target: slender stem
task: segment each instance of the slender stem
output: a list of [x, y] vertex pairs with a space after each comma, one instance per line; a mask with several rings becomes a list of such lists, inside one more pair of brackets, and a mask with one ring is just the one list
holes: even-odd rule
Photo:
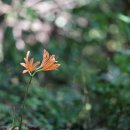
[[31, 75], [32, 77], [38, 72], [42, 71], [42, 69], [39, 69], [37, 70]]
[[27, 98], [28, 90], [32, 80], [33, 76], [30, 76], [30, 79], [27, 85], [26, 90], [24, 94], [23, 102], [22, 103], [21, 108], [21, 112], [20, 117], [21, 115], [20, 119], [19, 130], [22, 130], [22, 123], [23, 117], [23, 113], [25, 106], [25, 102]]
[[15, 121], [15, 107], [13, 107], [13, 111], [12, 115], [13, 117], [12, 128], [14, 127]]

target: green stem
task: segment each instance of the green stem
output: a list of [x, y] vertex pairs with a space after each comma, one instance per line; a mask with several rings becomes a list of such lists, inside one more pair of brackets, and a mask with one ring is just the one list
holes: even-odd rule
[[24, 95], [23, 101], [21, 107], [21, 115], [20, 113], [21, 118], [20, 119], [19, 130], [22, 130], [22, 123], [23, 117], [23, 113], [25, 106], [25, 102], [27, 98], [28, 90], [32, 80], [33, 76], [30, 76], [30, 80], [29, 81], [25, 92]]
[[42, 71], [42, 69], [39, 69], [37, 70], [31, 75], [32, 77], [38, 72]]

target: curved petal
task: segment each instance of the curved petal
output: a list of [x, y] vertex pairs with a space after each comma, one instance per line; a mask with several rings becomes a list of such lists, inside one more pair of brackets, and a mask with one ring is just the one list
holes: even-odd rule
[[28, 70], [23, 70], [22, 74], [23, 73], [24, 74], [28, 72]]
[[27, 67], [25, 63], [20, 63], [20, 65], [26, 68]]
[[59, 64], [54, 64], [45, 69], [45, 71], [54, 70], [55, 70], [61, 65]]
[[28, 63], [29, 55], [30, 55], [30, 51], [28, 51], [26, 55], [25, 61], [27, 62], [25, 63]]
[[58, 61], [55, 61], [55, 55], [52, 55], [47, 62], [43, 67], [45, 67], [43, 69], [49, 68], [51, 66], [56, 62]]
[[43, 70], [47, 69], [48, 67], [54, 64], [54, 62], [50, 61], [50, 58], [44, 66], [43, 65]]
[[43, 59], [41, 65], [42, 66], [44, 66], [47, 62], [49, 59], [49, 52], [44, 49], [43, 54]]

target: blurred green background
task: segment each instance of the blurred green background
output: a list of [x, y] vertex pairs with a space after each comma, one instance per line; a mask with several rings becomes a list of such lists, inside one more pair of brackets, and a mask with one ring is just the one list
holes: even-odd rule
[[61, 66], [57, 71], [39, 73], [33, 80], [29, 91], [24, 118], [25, 123], [41, 127], [42, 130], [130, 130], [130, 59], [130, 0], [20, 0], [1, 0], [0, 3], [0, 126], [9, 125], [12, 121], [12, 112], [15, 105], [15, 113], [18, 113], [19, 107], [23, 98], [26, 84], [30, 77], [21, 73], [23, 69], [20, 65], [28, 50], [30, 50], [33, 57], [38, 60], [42, 60], [42, 55], [43, 49], [47, 49], [51, 54], [55, 54]]

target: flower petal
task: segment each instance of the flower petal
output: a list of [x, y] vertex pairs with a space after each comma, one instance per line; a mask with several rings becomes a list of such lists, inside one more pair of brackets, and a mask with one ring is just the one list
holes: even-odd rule
[[53, 65], [56, 61], [55, 60], [55, 55], [52, 55], [43, 67], [43, 69], [46, 69]]
[[31, 58], [30, 63], [30, 65], [33, 65], [34, 59], [35, 58]]
[[43, 68], [43, 70], [48, 68], [48, 67], [53, 65], [55, 63], [50, 61], [50, 59], [45, 65]]
[[20, 63], [20, 65], [26, 68], [27, 67], [25, 63]]
[[28, 70], [23, 70], [22, 74], [23, 73], [24, 74], [28, 72]]
[[56, 61], [55, 56], [56, 55], [51, 55], [50, 60], [50, 61], [55, 62]]
[[47, 68], [43, 69], [44, 71], [55, 70], [61, 65], [59, 64], [54, 64], [52, 65]]
[[28, 51], [26, 55], [25, 61], [27, 62], [25, 63], [28, 63], [29, 55], [30, 55], [30, 51]]
[[35, 67], [41, 63], [38, 61], [36, 63], [35, 62], [33, 66]]
[[48, 50], [47, 52], [44, 48], [43, 55], [43, 59], [41, 65], [42, 66], [44, 66], [49, 59], [49, 55]]

